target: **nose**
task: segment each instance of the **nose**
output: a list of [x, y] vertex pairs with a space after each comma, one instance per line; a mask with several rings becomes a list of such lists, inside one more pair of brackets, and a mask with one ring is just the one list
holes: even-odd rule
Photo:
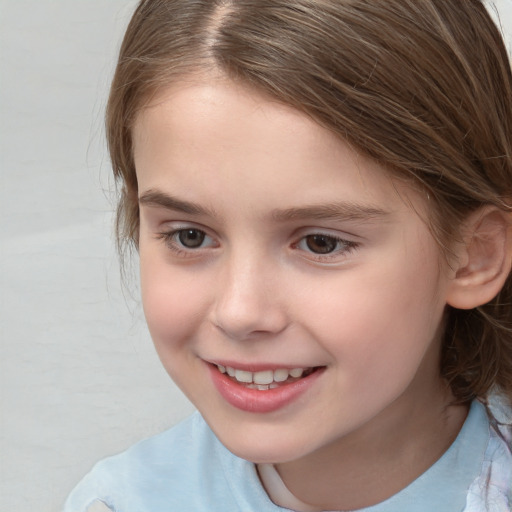
[[241, 255], [234, 255], [225, 262], [219, 276], [215, 301], [212, 312], [212, 320], [215, 326], [231, 339], [238, 340], [248, 340], [277, 334], [285, 329], [288, 323], [286, 309], [280, 298], [283, 296], [277, 265], [265, 262], [263, 258], [258, 258], [254, 255]]

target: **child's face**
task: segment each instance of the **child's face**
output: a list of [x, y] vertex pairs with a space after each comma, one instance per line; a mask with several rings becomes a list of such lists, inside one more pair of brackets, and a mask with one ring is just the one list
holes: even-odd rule
[[[394, 181], [377, 164], [357, 155], [351, 148], [304, 115], [224, 80], [183, 83], [165, 91], [139, 117], [134, 128], [135, 156], [140, 195], [140, 258], [143, 302], [149, 328], [164, 367], [201, 412], [223, 443], [237, 455], [256, 462], [293, 460], [311, 454], [333, 442], [342, 443], [372, 430], [380, 422], [398, 429], [405, 417], [443, 394], [438, 366], [439, 333], [451, 276], [428, 229], [417, 213], [424, 214], [427, 206], [419, 194]], [[236, 379], [261, 381], [264, 389], [251, 389]], [[234, 378], [220, 372], [217, 365], [239, 370]], [[285, 370], [304, 369], [302, 378], [292, 377]]]

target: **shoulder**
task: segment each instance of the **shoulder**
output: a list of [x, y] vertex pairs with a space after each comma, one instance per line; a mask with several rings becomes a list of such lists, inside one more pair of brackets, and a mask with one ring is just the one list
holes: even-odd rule
[[[193, 503], [203, 480], [201, 476], [206, 471], [210, 472], [217, 459], [232, 455], [224, 449], [198, 413], [169, 430], [153, 437], [143, 440], [122, 453], [105, 459], [97, 463], [73, 491], [66, 502], [65, 512], [86, 512], [156, 510], [180, 510], [184, 503]], [[168, 508], [174, 504], [176, 508]]]
[[164, 432], [141, 441], [119, 454], [100, 461], [92, 470], [91, 475], [99, 475], [103, 478], [108, 477], [110, 485], [119, 485], [123, 483], [134, 484], [133, 480], [145, 476], [149, 477], [155, 474], [182, 472], [182, 470], [194, 464], [196, 459], [190, 456], [211, 446], [216, 440], [199, 414], [195, 414], [174, 427]]
[[471, 486], [468, 493], [468, 499], [465, 512], [509, 512], [512, 508], [512, 410], [499, 401], [491, 400], [488, 407], [489, 417], [489, 437], [487, 447], [482, 461], [480, 473]]

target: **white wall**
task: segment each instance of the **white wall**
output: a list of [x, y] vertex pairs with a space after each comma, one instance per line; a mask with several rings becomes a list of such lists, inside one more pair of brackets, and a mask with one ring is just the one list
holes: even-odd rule
[[[1, 380], [0, 445], [0, 510], [22, 512], [57, 512], [70, 489], [95, 461], [177, 421], [193, 410], [160, 367], [145, 329], [138, 301], [123, 296], [112, 238], [112, 203], [110, 199], [109, 166], [103, 141], [102, 124], [106, 93], [121, 35], [136, 0], [0, 0], [0, 376]], [[512, 0], [498, 0], [503, 25], [512, 33]]]
[[0, 302], [1, 377], [0, 456], [0, 511], [58, 511], [71, 488], [98, 458], [122, 450], [135, 441], [175, 423], [192, 409], [173, 385], [158, 362], [143, 323], [139, 303], [123, 297], [112, 238], [112, 205], [107, 192], [110, 171], [102, 134], [103, 114], [107, 89], [121, 35], [135, 4], [134, 0], [3, 0], [0, 4], [0, 158]]
[[507, 47], [511, 56], [512, 54], [512, 0], [484, 0], [488, 4], [493, 15], [501, 27], [504, 34]]

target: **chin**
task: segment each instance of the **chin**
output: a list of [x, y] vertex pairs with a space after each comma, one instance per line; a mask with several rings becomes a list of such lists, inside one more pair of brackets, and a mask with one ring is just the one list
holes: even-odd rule
[[224, 439], [221, 435], [216, 434], [223, 445], [232, 453], [238, 457], [254, 463], [283, 463], [303, 457], [308, 453], [304, 441], [290, 439], [288, 434], [284, 440], [279, 436], [267, 436], [262, 433], [259, 435], [254, 433], [250, 436], [245, 437], [226, 435]]

